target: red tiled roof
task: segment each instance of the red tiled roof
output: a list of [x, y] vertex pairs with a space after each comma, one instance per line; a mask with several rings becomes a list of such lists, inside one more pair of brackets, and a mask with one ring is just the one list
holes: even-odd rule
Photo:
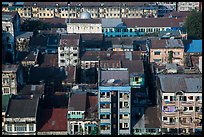
[[50, 109], [43, 109], [42, 111], [42, 115], [40, 116], [42, 120], [41, 126], [39, 130], [40, 131], [67, 131], [67, 120], [66, 116], [68, 109], [66, 108], [54, 108]]
[[135, 28], [135, 26], [140, 27], [178, 27], [181, 25], [178, 23], [183, 22], [184, 22], [185, 18], [176, 18], [178, 19], [174, 18], [123, 18], [122, 21], [128, 26], [126, 27], [130, 27]]
[[42, 63], [40, 67], [58, 67], [58, 54], [45, 54], [44, 56], [44, 60], [43, 65]]

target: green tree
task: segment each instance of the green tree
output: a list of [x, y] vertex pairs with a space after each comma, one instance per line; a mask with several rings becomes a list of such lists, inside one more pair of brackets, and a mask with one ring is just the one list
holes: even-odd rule
[[184, 26], [184, 28], [188, 35], [188, 39], [202, 39], [202, 11], [200, 11], [192, 10], [190, 14], [187, 16]]
[[93, 135], [98, 135], [98, 128], [96, 127], [94, 127], [90, 134]]

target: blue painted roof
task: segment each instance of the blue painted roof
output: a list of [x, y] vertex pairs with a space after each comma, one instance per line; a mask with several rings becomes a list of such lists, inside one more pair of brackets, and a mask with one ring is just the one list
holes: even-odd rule
[[192, 40], [192, 42], [187, 45], [186, 46], [186, 52], [194, 53], [201, 52], [202, 54], [202, 40]]

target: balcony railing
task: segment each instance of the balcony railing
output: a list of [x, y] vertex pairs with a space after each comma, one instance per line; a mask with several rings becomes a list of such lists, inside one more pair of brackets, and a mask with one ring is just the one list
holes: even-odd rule
[[128, 129], [126, 130], [119, 130], [119, 134], [130, 134], [130, 130]]
[[111, 120], [109, 119], [100, 119], [100, 122], [103, 123], [111, 123]]
[[130, 112], [130, 108], [120, 108], [119, 111], [122, 112]]
[[100, 108], [100, 111], [103, 112], [111, 112], [111, 109], [109, 108]]
[[194, 105], [193, 102], [194, 101], [185, 101], [180, 103], [182, 104], [180, 105], [186, 106], [190, 106]]
[[100, 130], [100, 134], [111, 134], [111, 130], [110, 129], [108, 130]]

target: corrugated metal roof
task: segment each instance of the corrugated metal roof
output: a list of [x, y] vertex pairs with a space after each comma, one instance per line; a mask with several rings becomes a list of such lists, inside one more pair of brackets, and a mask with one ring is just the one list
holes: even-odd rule
[[115, 27], [122, 27], [123, 25], [122, 19], [120, 17], [119, 19], [115, 18], [106, 18], [102, 19], [102, 27], [108, 27], [106, 28], [110, 27], [112, 28]]
[[187, 52], [193, 52], [191, 53], [200, 52], [202, 53], [202, 40], [192, 40], [192, 43], [189, 44], [189, 46], [186, 46], [187, 50]]
[[199, 75], [186, 75], [184, 74], [180, 75], [172, 74], [174, 75], [168, 74], [170, 75], [158, 75], [159, 79], [160, 79], [161, 89], [163, 92], [172, 93], [172, 92], [174, 93], [180, 91], [192, 93], [198, 92], [202, 92], [202, 77]]

